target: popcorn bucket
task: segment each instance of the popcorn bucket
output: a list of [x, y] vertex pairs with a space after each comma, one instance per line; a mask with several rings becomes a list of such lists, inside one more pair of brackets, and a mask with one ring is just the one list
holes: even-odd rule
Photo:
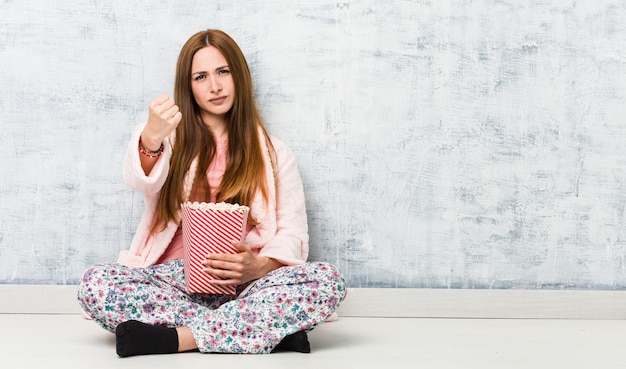
[[241, 241], [243, 237], [248, 215], [249, 208], [238, 204], [185, 202], [182, 206], [182, 228], [184, 259], [184, 269], [185, 281], [188, 292], [192, 293], [213, 294], [222, 294], [235, 295], [237, 286], [221, 286], [212, 284], [211, 281], [217, 278], [204, 272], [202, 263], [208, 254], [223, 253], [234, 254], [238, 252], [232, 244], [233, 241]]

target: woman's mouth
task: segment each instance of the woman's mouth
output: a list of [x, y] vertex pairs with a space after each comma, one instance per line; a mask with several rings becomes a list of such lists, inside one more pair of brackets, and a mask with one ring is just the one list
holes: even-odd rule
[[218, 105], [222, 104], [226, 99], [228, 97], [224, 96], [220, 96], [215, 98], [209, 99], [209, 102], [213, 104]]

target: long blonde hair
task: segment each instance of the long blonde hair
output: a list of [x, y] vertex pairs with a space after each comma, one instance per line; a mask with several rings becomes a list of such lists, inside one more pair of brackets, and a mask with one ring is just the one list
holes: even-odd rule
[[216, 153], [216, 146], [213, 135], [201, 118], [200, 109], [195, 100], [191, 88], [191, 67], [193, 58], [197, 51], [210, 45], [218, 49], [227, 61], [235, 85], [235, 98], [231, 110], [225, 115], [226, 129], [228, 137], [227, 165], [223, 178], [216, 191], [215, 195], [218, 202], [228, 202], [249, 205], [254, 195], [260, 190], [264, 200], [268, 201], [269, 192], [265, 172], [264, 155], [259, 139], [259, 130], [270, 149], [270, 157], [274, 158], [274, 150], [254, 100], [251, 74], [243, 53], [233, 39], [222, 31], [209, 29], [195, 34], [182, 47], [177, 63], [174, 92], [174, 99], [182, 114], [182, 119], [176, 130], [176, 136], [168, 176], [160, 193], [155, 220], [152, 227], [152, 233], [163, 230], [169, 221], [180, 222], [180, 206], [184, 199], [184, 182], [193, 160], [197, 158], [198, 164], [194, 179], [193, 189], [203, 189], [207, 198], [200, 201], [208, 201], [210, 191], [206, 175], [208, 167]]

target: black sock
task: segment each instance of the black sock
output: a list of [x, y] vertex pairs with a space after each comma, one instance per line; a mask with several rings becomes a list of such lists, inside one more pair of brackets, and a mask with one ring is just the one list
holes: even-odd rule
[[307, 335], [305, 331], [299, 331], [285, 337], [271, 352], [286, 351], [292, 351], [304, 353], [310, 353], [310, 346]]
[[119, 324], [116, 328], [116, 352], [121, 357], [150, 354], [163, 354], [178, 352], [178, 335], [176, 329], [146, 324], [135, 320], [131, 320]]

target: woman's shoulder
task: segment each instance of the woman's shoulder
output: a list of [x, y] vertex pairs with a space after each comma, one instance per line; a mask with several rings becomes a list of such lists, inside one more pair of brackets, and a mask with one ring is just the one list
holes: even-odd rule
[[273, 146], [277, 148], [278, 147], [284, 148], [288, 148], [287, 144], [281, 139], [276, 136], [272, 134], [268, 134], [270, 140], [272, 145]]
[[269, 138], [276, 154], [279, 158], [285, 156], [294, 156], [294, 155], [291, 149], [287, 143], [281, 139], [273, 135], [269, 135]]

